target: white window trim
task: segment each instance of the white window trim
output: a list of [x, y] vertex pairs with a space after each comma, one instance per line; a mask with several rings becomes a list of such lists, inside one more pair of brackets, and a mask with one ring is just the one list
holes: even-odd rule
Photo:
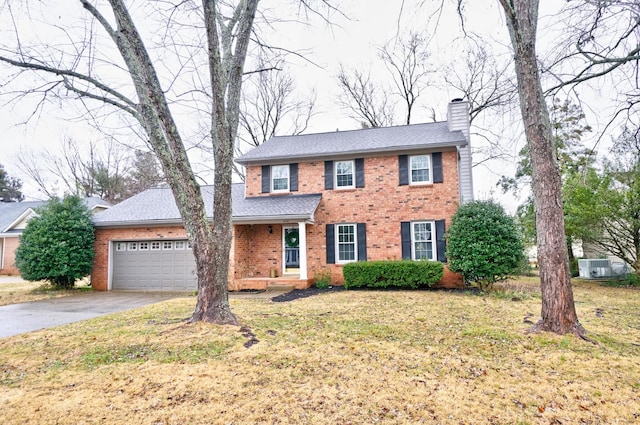
[[[340, 189], [351, 189], [355, 188], [356, 180], [355, 160], [347, 160], [345, 161], [335, 161], [334, 164], [334, 187], [339, 190]], [[337, 172], [338, 164], [339, 163], [343, 162], [341, 163], [350, 162], [352, 166], [352, 184], [348, 186], [339, 186], [338, 183], [338, 176]]]
[[[429, 185], [433, 184], [433, 163], [431, 154], [422, 154], [418, 155], [413, 155], [409, 156], [408, 163], [409, 185]], [[414, 182], [413, 179], [412, 159], [416, 157], [420, 157], [424, 156], [428, 157], [429, 165], [429, 181], [422, 181]]]
[[[175, 249], [174, 248], [174, 246], [173, 241], [163, 241], [162, 244], [162, 250], [167, 250], [167, 251]], [[170, 248], [166, 248], [165, 245], [166, 244], [170, 244]]]
[[[138, 250], [141, 251], [146, 251], [150, 250], [150, 243], [146, 241], [140, 241], [142, 242], [138, 242]], [[143, 246], [146, 246], [146, 248], [143, 248]]]
[[[162, 249], [161, 242], [157, 241], [152, 241], [149, 243], [150, 245], [149, 247], [151, 251], [158, 251]], [[157, 244], [157, 248], [156, 246], [155, 249], [153, 244]]]
[[[270, 180], [271, 192], [278, 193], [278, 192], [282, 193], [289, 192], [290, 190], [290, 169], [289, 165], [273, 165], [272, 167], [271, 165]], [[286, 169], [287, 171], [287, 188], [285, 189], [274, 189], [274, 179], [275, 181], [274, 168], [276, 167], [282, 167]]]
[[[345, 264], [358, 261], [358, 227], [356, 223], [340, 223], [335, 225], [335, 258], [336, 264]], [[339, 230], [339, 226], [349, 226], [353, 227], [354, 231], [354, 260], [340, 260], [340, 251], [339, 249], [340, 245]]]
[[124, 251], [126, 251], [127, 245], [127, 243], [125, 242], [116, 242], [115, 245], [115, 251], [119, 252]]
[[136, 242], [127, 242], [127, 251], [138, 251], [138, 243]]
[[[417, 261], [436, 261], [438, 257], [437, 252], [437, 238], [436, 234], [435, 221], [425, 220], [421, 220], [417, 221], [411, 221], [411, 254], [412, 260]], [[414, 225], [420, 223], [429, 223], [431, 227], [431, 234], [432, 254], [432, 258], [428, 259], [421, 259], [417, 260], [415, 253], [415, 242], [416, 242], [414, 234]]]
[[[185, 245], [186, 245], [185, 241], [175, 241], [173, 242], [174, 250], [185, 250]], [[180, 244], [180, 248], [179, 246]]]

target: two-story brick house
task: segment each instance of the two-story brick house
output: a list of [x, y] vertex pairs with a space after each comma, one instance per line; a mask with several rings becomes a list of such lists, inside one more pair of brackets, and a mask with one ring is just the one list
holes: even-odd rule
[[[459, 203], [472, 199], [472, 189], [468, 104], [463, 101], [453, 101], [448, 106], [447, 121], [412, 125], [293, 136], [275, 137], [235, 161], [245, 167], [245, 183], [233, 185], [233, 241], [230, 268], [230, 289], [263, 288], [272, 284], [291, 284], [299, 288], [310, 286], [317, 274], [331, 272], [333, 283], [343, 283], [342, 265], [352, 261], [403, 259], [445, 261], [445, 231]], [[194, 261], [171, 192], [166, 189], [152, 189], [127, 200], [96, 217], [97, 253], [92, 282], [95, 289], [195, 289]], [[463, 283], [459, 275], [447, 272], [441, 282], [443, 286], [459, 286]], [[206, 206], [211, 207], [212, 187], [202, 187]]]

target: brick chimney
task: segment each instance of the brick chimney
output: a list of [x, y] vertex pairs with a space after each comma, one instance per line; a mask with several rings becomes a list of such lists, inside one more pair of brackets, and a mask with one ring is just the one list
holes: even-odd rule
[[460, 196], [461, 204], [473, 200], [473, 187], [472, 162], [470, 136], [470, 120], [469, 103], [462, 99], [458, 98], [452, 100], [448, 105], [447, 115], [448, 131], [461, 131], [467, 140], [467, 144], [458, 148], [459, 158], [459, 174]]

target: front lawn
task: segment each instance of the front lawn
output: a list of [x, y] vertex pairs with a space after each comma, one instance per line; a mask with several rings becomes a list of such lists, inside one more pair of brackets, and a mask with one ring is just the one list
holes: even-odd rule
[[523, 333], [540, 314], [540, 300], [535, 282], [527, 279], [505, 283], [497, 294], [483, 296], [471, 291], [340, 291], [279, 303], [256, 299], [231, 299], [232, 307], [242, 321], [244, 328], [183, 324], [194, 308], [194, 297], [176, 299], [128, 312], [0, 340], [0, 423], [117, 424], [386, 424], [451, 423], [457, 424], [638, 423], [640, 413], [640, 290], [608, 288], [589, 282], [576, 281], [574, 288], [578, 315], [595, 344], [567, 336]]
[[[60, 290], [43, 281], [30, 282], [17, 280], [13, 282], [0, 283], [0, 306], [40, 300], [45, 299], [73, 295], [80, 291], [91, 290], [88, 278], [77, 283], [73, 289], [65, 290]], [[10, 278], [5, 279], [10, 280]]]

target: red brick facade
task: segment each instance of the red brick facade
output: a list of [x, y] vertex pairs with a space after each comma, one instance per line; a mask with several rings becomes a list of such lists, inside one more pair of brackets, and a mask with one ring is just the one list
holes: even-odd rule
[[[324, 161], [298, 163], [299, 194], [310, 193], [322, 193], [322, 198], [315, 215], [315, 224], [306, 224], [308, 275], [311, 280], [319, 273], [326, 270], [331, 272], [333, 283], [343, 284], [342, 264], [327, 264], [325, 224], [346, 223], [367, 223], [367, 260], [402, 259], [400, 228], [401, 221], [422, 220], [446, 220], [447, 226], [459, 203], [457, 150], [443, 151], [443, 182], [427, 185], [399, 185], [398, 155], [364, 158], [365, 188], [324, 190]], [[273, 225], [269, 234], [267, 225], [235, 226], [234, 250], [235, 264], [235, 279], [246, 277], [267, 277], [271, 268], [282, 271], [282, 225]], [[262, 166], [248, 166], [246, 172], [246, 196], [280, 196], [277, 194], [261, 193]], [[462, 285], [462, 277], [447, 271], [439, 286], [458, 287]]]
[[20, 273], [15, 264], [15, 252], [19, 244], [19, 237], [7, 237], [0, 240], [0, 246], [2, 257], [0, 264], [3, 266], [0, 269], [0, 275], [19, 275]]

